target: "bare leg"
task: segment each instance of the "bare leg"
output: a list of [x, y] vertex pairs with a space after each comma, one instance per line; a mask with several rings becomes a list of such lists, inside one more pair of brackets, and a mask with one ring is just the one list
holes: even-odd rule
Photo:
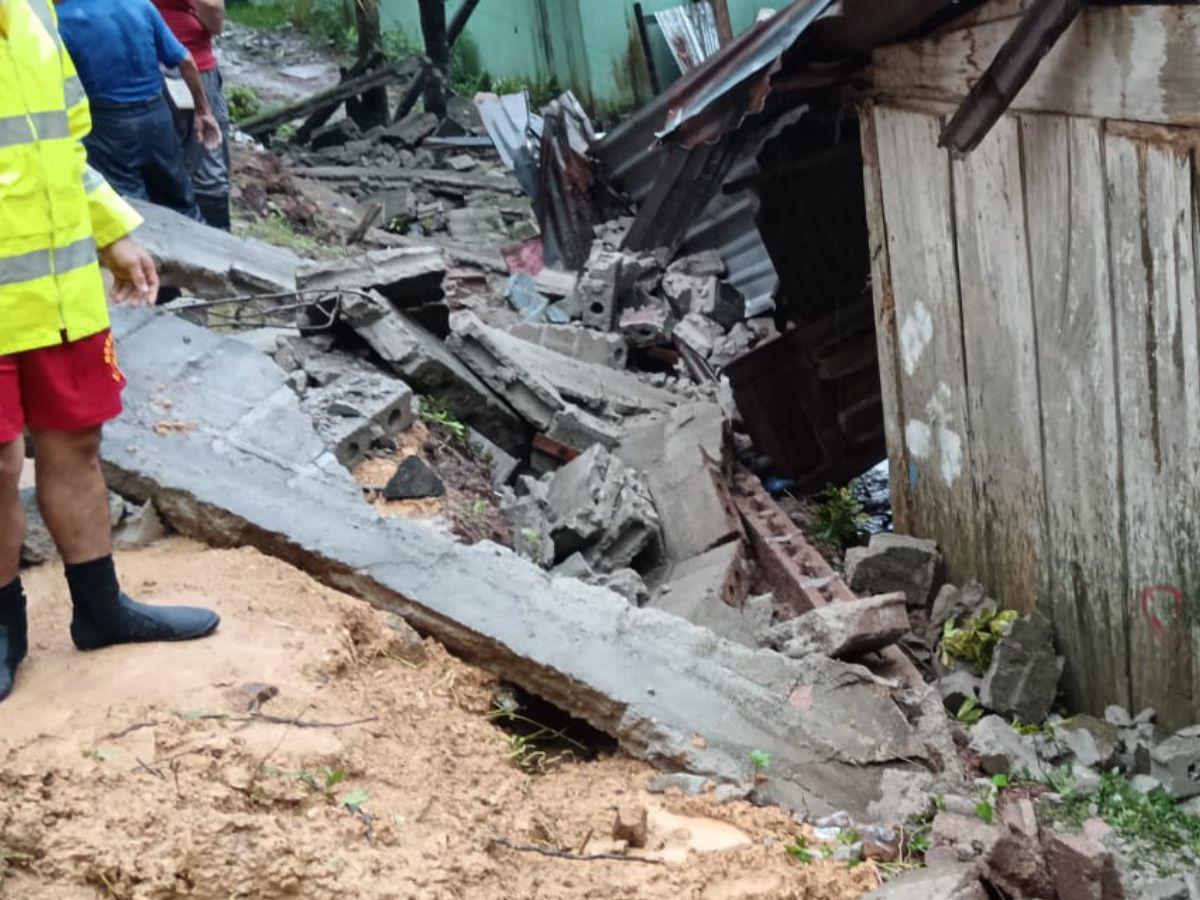
[[68, 565], [92, 561], [110, 555], [112, 551], [111, 525], [109, 518], [108, 492], [101, 471], [98, 457], [101, 432], [99, 427], [82, 431], [70, 432], [39, 430], [34, 432], [38, 500], [45, 521], [64, 561]]
[[10, 584], [17, 578], [20, 559], [20, 553], [26, 526], [24, 512], [20, 499], [18, 486], [24, 460], [24, 439], [18, 438], [14, 441], [0, 445], [0, 587]]

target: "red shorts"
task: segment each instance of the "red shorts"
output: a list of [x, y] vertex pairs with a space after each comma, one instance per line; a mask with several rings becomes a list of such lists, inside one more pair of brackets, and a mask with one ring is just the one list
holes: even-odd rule
[[92, 428], [118, 416], [122, 411], [121, 392], [127, 382], [118, 365], [114, 340], [109, 330], [78, 341], [0, 357], [0, 444], [11, 442], [21, 435], [26, 424], [33, 429], [76, 431]]

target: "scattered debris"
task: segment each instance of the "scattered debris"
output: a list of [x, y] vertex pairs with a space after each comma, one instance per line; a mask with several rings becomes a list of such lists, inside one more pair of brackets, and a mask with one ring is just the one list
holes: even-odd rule
[[828, 604], [775, 626], [762, 636], [760, 643], [793, 658], [800, 658], [815, 653], [842, 659], [856, 659], [893, 644], [910, 630], [905, 593], [894, 593], [879, 596]]
[[410, 500], [444, 496], [446, 489], [442, 480], [419, 456], [411, 456], [403, 460], [392, 477], [382, 491], [384, 498], [388, 500]]

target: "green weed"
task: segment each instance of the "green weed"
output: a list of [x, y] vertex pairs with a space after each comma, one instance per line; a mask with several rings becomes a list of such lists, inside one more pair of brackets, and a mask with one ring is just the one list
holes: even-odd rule
[[230, 115], [234, 122], [240, 122], [258, 115], [262, 110], [262, 102], [256, 89], [251, 86], [243, 85], [235, 85], [225, 90]]
[[1080, 827], [1088, 818], [1099, 817], [1109, 824], [1130, 848], [1134, 864], [1140, 868], [1153, 868], [1163, 877], [1187, 870], [1200, 859], [1200, 816], [1185, 811], [1161, 788], [1143, 795], [1122, 775], [1114, 771], [1102, 775], [1099, 789], [1095, 794], [1085, 795], [1075, 790], [1064, 773], [1056, 773], [1050, 780], [1050, 785], [1060, 792], [1062, 799], [1051, 811], [1052, 820], [1073, 827]]
[[297, 232], [291, 222], [282, 214], [274, 213], [268, 216], [246, 223], [242, 229], [243, 235], [293, 250], [303, 256], [311, 256], [323, 254], [324, 249], [321, 243], [312, 237]]
[[805, 865], [813, 863], [816, 859], [816, 855], [805, 837], [801, 835], [796, 837], [793, 843], [789, 845], [785, 848], [788, 855], [798, 862]]
[[956, 721], [968, 727], [975, 725], [983, 716], [985, 711], [975, 698], [969, 696], [960, 707], [955, 716]]
[[756, 775], [763, 775], [769, 768], [772, 762], [772, 758], [770, 754], [761, 750], [754, 750], [749, 755], [749, 761]]
[[988, 613], [970, 620], [959, 628], [955, 619], [947, 621], [943, 629], [941, 652], [941, 661], [944, 666], [951, 667], [958, 661], [966, 663], [972, 667], [977, 675], [982, 676], [991, 664], [993, 650], [1005, 631], [1006, 626], [1017, 618], [1017, 612], [1009, 610]]
[[233, 2], [227, 5], [227, 19], [236, 24], [252, 28], [270, 30], [286, 27], [290, 24], [289, 14], [283, 5], [273, 3], [269, 4], [263, 4], [252, 2]]
[[855, 495], [857, 482], [853, 481], [844, 487], [829, 486], [822, 494], [822, 501], [816, 511], [812, 528], [813, 537], [843, 549], [857, 540], [867, 521], [862, 505]]
[[[506, 756], [511, 763], [528, 775], [543, 774], [559, 764], [576, 760], [575, 749], [586, 754], [587, 748], [561, 731], [522, 715], [509, 705], [497, 703], [489, 715], [493, 720], [519, 724], [533, 729], [526, 734], [506, 734]], [[566, 749], [546, 748], [551, 743], [567, 744]]]
[[444, 401], [436, 397], [422, 397], [420, 407], [420, 417], [427, 425], [438, 426], [450, 436], [452, 443], [460, 448], [469, 452], [471, 448], [469, 437], [469, 430], [466, 424], [459, 419]]

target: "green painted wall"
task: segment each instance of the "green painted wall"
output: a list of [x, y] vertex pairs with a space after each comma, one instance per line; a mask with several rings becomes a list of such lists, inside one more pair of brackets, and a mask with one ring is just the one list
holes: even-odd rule
[[[650, 98], [649, 79], [637, 33], [632, 0], [481, 0], [466, 29], [479, 48], [482, 65], [494, 78], [513, 78], [539, 83], [555, 80], [564, 88], [570, 88], [595, 114], [633, 108]], [[381, 0], [384, 27], [401, 27], [419, 43], [420, 21], [417, 0]], [[752, 26], [758, 10], [764, 6], [783, 7], [787, 0], [727, 0], [735, 35]], [[656, 26], [649, 29], [663, 82], [669, 83], [678, 74]], [[642, 0], [647, 14], [677, 5], [681, 0]], [[447, 18], [451, 17], [462, 0], [447, 0]]]

